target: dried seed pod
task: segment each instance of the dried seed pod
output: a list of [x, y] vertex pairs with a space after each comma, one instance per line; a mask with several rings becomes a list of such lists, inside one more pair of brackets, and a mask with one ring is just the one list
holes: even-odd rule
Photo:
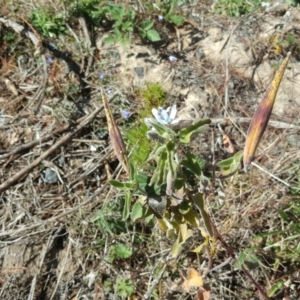
[[110, 109], [108, 103], [105, 93], [101, 88], [102, 99], [106, 115], [109, 133], [109, 134], [111, 141], [112, 146], [115, 153], [115, 154], [122, 165], [125, 171], [129, 174], [129, 166], [128, 159], [126, 151], [126, 147], [119, 129], [113, 117]]
[[265, 94], [251, 121], [248, 131], [244, 150], [244, 154], [243, 159], [245, 172], [247, 172], [250, 165], [254, 158], [255, 152], [266, 128], [272, 111], [278, 89], [289, 60], [291, 53], [289, 52], [274, 76], [274, 78]]

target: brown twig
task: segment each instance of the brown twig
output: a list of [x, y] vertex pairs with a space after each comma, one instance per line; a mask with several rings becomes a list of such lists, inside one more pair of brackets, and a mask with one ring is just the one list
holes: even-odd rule
[[[213, 230], [214, 234], [215, 237], [220, 241], [222, 245], [230, 256], [234, 259], [236, 260], [237, 259], [236, 255], [234, 251], [224, 240], [213, 223], [212, 220], [210, 220], [211, 226]], [[267, 295], [262, 287], [257, 283], [248, 270], [241, 266], [241, 269], [244, 273], [257, 289], [265, 300], [271, 300], [270, 299]]]
[[12, 149], [9, 149], [0, 151], [1, 152], [5, 154], [0, 155], [0, 159], [4, 159], [9, 157], [15, 154], [23, 152], [30, 149], [35, 146], [42, 143], [47, 141], [54, 137], [56, 134], [60, 134], [70, 129], [70, 125], [69, 124], [61, 128], [50, 134], [43, 136], [39, 139], [21, 145]]
[[21, 170], [10, 178], [8, 179], [0, 185], [0, 193], [4, 192], [6, 190], [21, 179], [21, 178], [24, 179], [24, 176], [27, 176], [29, 172], [30, 172], [37, 166], [45, 159], [57, 149], [67, 142], [77, 133], [94, 119], [97, 114], [102, 110], [102, 107], [95, 110], [92, 114], [88, 116], [71, 132], [64, 136], [51, 147], [46, 151], [39, 157], [29, 165]]

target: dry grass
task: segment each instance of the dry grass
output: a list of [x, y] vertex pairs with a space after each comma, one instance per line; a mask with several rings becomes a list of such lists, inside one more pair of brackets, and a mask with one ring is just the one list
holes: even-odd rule
[[[13, 2], [17, 12], [11, 12], [11, 4], [0, 10], [0, 135], [0, 240], [0, 254], [2, 265], [0, 276], [0, 299], [39, 299], [122, 299], [115, 283], [123, 278], [134, 283], [135, 299], [146, 299], [152, 289], [156, 291], [151, 299], [195, 299], [195, 294], [183, 293], [181, 286], [188, 267], [193, 266], [205, 272], [210, 259], [213, 267], [220, 266], [216, 271], [209, 272], [204, 281], [212, 289], [212, 299], [259, 299], [258, 290], [244, 273], [234, 264], [221, 265], [230, 255], [222, 243], [215, 243], [216, 251], [211, 257], [205, 252], [198, 255], [189, 251], [204, 240], [196, 235], [177, 260], [166, 260], [172, 244], [159, 230], [156, 225], [150, 226], [141, 222], [134, 223], [122, 221], [123, 195], [109, 187], [108, 178], [122, 176], [107, 137], [107, 127], [101, 103], [99, 86], [116, 91], [111, 103], [116, 119], [120, 119], [119, 108], [129, 106], [127, 98], [135, 96], [134, 87], [123, 87], [124, 75], [111, 69], [112, 57], [107, 55], [107, 49], [96, 49], [94, 43], [106, 31], [93, 32], [84, 19], [71, 19], [69, 35], [48, 39], [42, 37], [35, 31], [23, 34], [24, 26], [32, 28], [27, 21], [34, 6], [30, 1]], [[278, 299], [298, 299], [300, 295], [299, 253], [300, 212], [296, 205], [300, 195], [268, 175], [253, 167], [249, 174], [238, 174], [216, 183], [207, 193], [206, 204], [214, 224], [223, 239], [236, 254], [247, 251], [260, 261], [250, 272], [254, 280], [266, 291], [281, 279], [286, 285], [277, 294]], [[199, 94], [206, 90], [207, 103], [192, 105], [201, 117], [223, 118], [226, 75], [229, 69], [231, 83], [229, 105], [229, 119], [245, 118], [241, 122], [225, 127], [226, 132], [242, 149], [249, 120], [265, 86], [252, 86], [253, 82], [224, 64], [217, 65], [207, 57], [202, 60], [191, 58], [170, 66], [163, 58], [159, 63], [165, 65], [173, 85], [185, 89], [185, 76], [190, 76], [190, 85], [199, 88]], [[300, 162], [298, 116], [298, 106], [284, 118], [273, 118], [259, 149], [258, 163], [292, 187], [299, 187]], [[217, 140], [218, 130], [212, 129], [214, 133], [199, 146], [199, 139], [190, 146], [208, 160], [221, 158], [225, 151], [211, 153], [211, 146]], [[126, 258], [112, 257], [112, 248], [118, 244], [130, 246], [133, 254]], [[203, 30], [208, 30], [215, 22], [224, 27], [233, 21], [208, 14]], [[64, 11], [65, 6], [59, 2], [48, 4], [55, 12]], [[174, 88], [169, 97], [184, 100], [184, 95]], [[112, 73], [106, 81], [101, 81], [97, 75], [104, 70]], [[157, 50], [162, 56], [170, 51], [163, 46]], [[200, 4], [208, 10], [210, 5]], [[118, 51], [114, 46], [108, 51]], [[293, 123], [293, 130], [287, 127]]]

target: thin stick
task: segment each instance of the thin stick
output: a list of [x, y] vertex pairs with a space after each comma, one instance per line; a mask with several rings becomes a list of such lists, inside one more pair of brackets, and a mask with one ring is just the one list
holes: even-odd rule
[[89, 116], [84, 119], [80, 125], [71, 132], [64, 136], [51, 147], [46, 151], [39, 157], [29, 165], [18, 172], [10, 178], [3, 182], [0, 186], [0, 193], [1, 193], [9, 188], [19, 180], [29, 173], [45, 159], [50, 155], [57, 149], [66, 143], [77, 133], [93, 120], [98, 113], [99, 113], [102, 108], [103, 107], [99, 108]]

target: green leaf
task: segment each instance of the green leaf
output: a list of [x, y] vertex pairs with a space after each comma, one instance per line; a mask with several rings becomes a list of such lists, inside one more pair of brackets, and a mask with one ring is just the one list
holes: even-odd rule
[[109, 183], [113, 186], [119, 189], [126, 190], [134, 189], [135, 185], [135, 184], [131, 182], [127, 182], [123, 183], [116, 180], [112, 180], [114, 179], [110, 180], [109, 179]]
[[161, 185], [166, 182], [167, 170], [166, 166], [168, 155], [167, 156], [167, 151], [163, 151], [160, 156], [158, 162], [157, 166], [154, 172], [150, 182], [149, 184], [150, 186], [154, 184], [155, 183], [160, 186]]
[[132, 197], [132, 193], [129, 191], [128, 190], [125, 194], [125, 201], [123, 209], [122, 220], [125, 221], [129, 218], [130, 212], [130, 208]]
[[145, 216], [147, 209], [147, 208], [143, 206], [140, 202], [136, 202], [133, 206], [132, 208], [131, 215], [131, 220], [134, 222], [139, 219], [143, 218]]
[[151, 118], [149, 121], [149, 124], [154, 127], [157, 132], [162, 136], [164, 136], [165, 133], [167, 133], [173, 136], [177, 136], [177, 134], [170, 128], [163, 124], [162, 124], [155, 119]]
[[189, 143], [192, 135], [197, 132], [198, 133], [203, 133], [209, 129], [208, 124], [212, 123], [210, 119], [205, 119], [197, 122], [186, 128], [182, 129], [178, 132], [180, 138], [180, 142], [185, 144]]
[[175, 258], [180, 254], [184, 244], [189, 238], [193, 236], [193, 234], [192, 230], [188, 229], [188, 227], [186, 223], [184, 223], [179, 225], [179, 233], [178, 237], [176, 241], [173, 245], [171, 252], [172, 253], [172, 257]]
[[[174, 158], [175, 154], [174, 155], [175, 144], [172, 142], [168, 142], [166, 146], [167, 150], [168, 168], [171, 172], [172, 176], [175, 177], [175, 169], [177, 165], [176, 166]], [[166, 176], [164, 182], [165, 184], [166, 182]], [[167, 175], [167, 171], [166, 169], [166, 173]]]
[[202, 193], [198, 193], [194, 195], [193, 194], [192, 198], [195, 204], [199, 210], [204, 222], [206, 230], [208, 231], [210, 237], [213, 237], [213, 230], [211, 226], [210, 217], [206, 211], [204, 205], [204, 200], [203, 195]]
[[173, 23], [177, 26], [181, 26], [184, 22], [185, 21], [184, 17], [177, 15], [171, 15], [168, 17], [169, 21], [171, 21]]
[[274, 296], [280, 291], [284, 289], [284, 281], [282, 280], [277, 281], [274, 285], [273, 285], [271, 289], [268, 293], [268, 297], [272, 297]]
[[134, 285], [132, 281], [130, 280], [125, 279], [121, 278], [122, 279], [117, 279], [116, 284], [116, 290], [119, 297], [130, 297], [134, 292]]
[[179, 211], [182, 215], [186, 214], [190, 211], [191, 207], [191, 203], [186, 201], [182, 201], [179, 206]]
[[104, 43], [115, 43], [115, 37], [112, 35], [109, 36], [105, 38], [104, 39]]
[[133, 161], [129, 161], [130, 171], [130, 178], [132, 182], [137, 183], [137, 171], [136, 173], [135, 165]]
[[232, 157], [222, 161], [218, 162], [217, 165], [220, 169], [222, 175], [226, 176], [232, 174], [233, 174], [239, 169], [243, 155], [243, 151], [239, 151]]
[[142, 173], [138, 173], [137, 175], [137, 179], [139, 186], [139, 190], [142, 194], [147, 195], [159, 195], [161, 191], [161, 187], [157, 185], [156, 184], [152, 185], [149, 184], [151, 179], [151, 177], [146, 175]]
[[122, 259], [126, 259], [132, 256], [132, 249], [128, 246], [124, 244], [120, 244], [116, 245], [114, 250], [115, 256]]
[[148, 39], [149, 40], [152, 42], [156, 42], [161, 40], [161, 38], [158, 32], [154, 29], [151, 29], [146, 32], [146, 36]]
[[202, 174], [202, 170], [205, 164], [205, 163], [201, 158], [193, 156], [195, 155], [191, 153], [186, 153], [186, 160], [181, 161], [182, 166], [183, 166], [190, 171], [199, 178]]
[[154, 21], [148, 20], [147, 20], [143, 22], [142, 21], [141, 26], [142, 30], [146, 31], [152, 28], [154, 23]]

